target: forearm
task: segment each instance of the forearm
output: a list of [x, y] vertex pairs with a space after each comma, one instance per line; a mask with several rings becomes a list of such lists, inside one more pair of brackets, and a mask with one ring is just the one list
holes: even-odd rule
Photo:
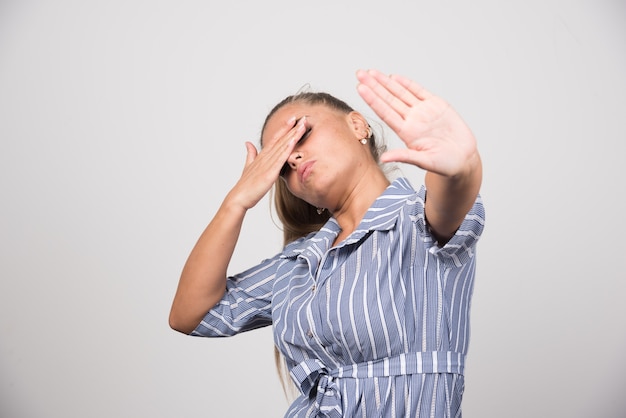
[[482, 180], [482, 165], [479, 153], [475, 152], [467, 161], [464, 170], [453, 176], [446, 176], [427, 171], [425, 182], [427, 190], [426, 213], [427, 220], [433, 233], [441, 245], [445, 244], [454, 234], [463, 221], [466, 215], [473, 205], [479, 192]]
[[242, 206], [236, 204], [227, 197], [218, 210], [213, 219], [201, 235], [191, 252], [182, 271], [178, 286], [170, 312], [169, 323], [172, 328], [180, 332], [189, 333], [198, 325], [206, 313], [222, 299], [226, 286], [227, 269], [236, 245], [246, 211]]

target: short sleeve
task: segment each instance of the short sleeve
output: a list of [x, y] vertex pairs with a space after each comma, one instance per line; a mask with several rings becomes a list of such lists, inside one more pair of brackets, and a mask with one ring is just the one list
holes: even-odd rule
[[207, 313], [201, 322], [191, 334], [195, 336], [214, 337], [224, 337], [266, 326], [271, 325], [271, 309], [272, 291], [275, 274], [277, 267], [281, 261], [280, 254], [270, 259], [265, 260], [258, 265], [243, 272], [228, 278], [226, 286], [226, 291], [221, 301]]
[[464, 265], [474, 257], [476, 245], [483, 231], [485, 222], [485, 212], [481, 196], [479, 195], [470, 210], [466, 215], [462, 223], [452, 238], [442, 247], [434, 246], [430, 248], [430, 252], [446, 261], [451, 262], [457, 267]]

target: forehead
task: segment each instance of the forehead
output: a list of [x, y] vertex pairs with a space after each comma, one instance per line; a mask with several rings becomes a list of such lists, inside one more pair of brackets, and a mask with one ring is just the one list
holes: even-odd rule
[[307, 121], [311, 123], [323, 121], [327, 121], [340, 115], [339, 112], [323, 104], [317, 104], [313, 105], [302, 102], [294, 102], [283, 106], [274, 113], [268, 120], [262, 133], [261, 143], [263, 144], [272, 139], [287, 126], [287, 121], [292, 117], [299, 119], [304, 116], [307, 116]]

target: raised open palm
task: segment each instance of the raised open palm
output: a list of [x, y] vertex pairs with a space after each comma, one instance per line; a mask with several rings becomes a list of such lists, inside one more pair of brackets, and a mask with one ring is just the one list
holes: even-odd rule
[[365, 71], [361, 70], [356, 73], [360, 83], [357, 89], [362, 98], [373, 110], [398, 136], [405, 144], [407, 148], [388, 151], [381, 156], [381, 161], [386, 162], [394, 161], [412, 164], [429, 171], [446, 176], [454, 176], [464, 171], [468, 161], [476, 152], [476, 141], [471, 131], [456, 111], [444, 100], [434, 95], [418, 84], [404, 77], [396, 75], [386, 75], [374, 70]]

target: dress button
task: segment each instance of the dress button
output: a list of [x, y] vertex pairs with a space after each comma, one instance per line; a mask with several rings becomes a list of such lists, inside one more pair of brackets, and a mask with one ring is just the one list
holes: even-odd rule
[[311, 290], [313, 293], [316, 289], [316, 285], [314, 285], [316, 284], [312, 285]]
[[311, 330], [308, 330], [306, 334], [308, 338], [312, 338], [313, 336], [313, 334]]

